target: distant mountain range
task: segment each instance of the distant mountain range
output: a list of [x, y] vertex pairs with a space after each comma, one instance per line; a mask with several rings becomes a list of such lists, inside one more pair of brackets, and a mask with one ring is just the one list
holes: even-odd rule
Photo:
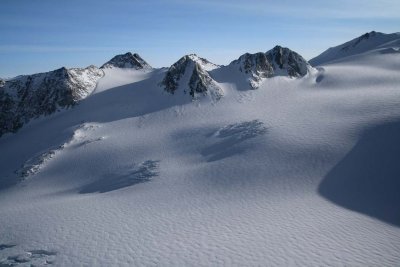
[[[283, 76], [293, 78], [300, 78], [306, 75], [316, 66], [336, 60], [375, 49], [381, 48], [394, 49], [395, 53], [400, 45], [400, 33], [386, 34], [372, 31], [341, 45], [329, 49], [307, 62], [302, 56], [288, 48], [277, 46], [266, 52], [261, 52], [252, 54], [248, 53], [244, 54], [226, 66], [219, 66], [194, 54], [184, 56], [168, 68], [159, 83], [161, 89], [173, 95], [179, 93], [188, 94], [193, 100], [207, 94], [215, 101], [219, 100], [224, 94], [219, 82], [216, 78], [221, 73], [230, 73], [230, 77], [246, 89], [257, 89], [266, 79], [278, 76]], [[114, 57], [99, 68], [93, 65], [86, 68], [74, 68], [70, 69], [62, 68], [49, 72], [30, 75], [24, 75], [5, 80], [0, 79], [0, 136], [8, 132], [15, 132], [31, 119], [50, 114], [73, 106], [90, 95], [95, 89], [98, 81], [105, 75], [104, 70], [118, 68], [132, 69], [144, 72], [150, 72], [155, 70], [148, 63], [137, 54], [128, 52]]]

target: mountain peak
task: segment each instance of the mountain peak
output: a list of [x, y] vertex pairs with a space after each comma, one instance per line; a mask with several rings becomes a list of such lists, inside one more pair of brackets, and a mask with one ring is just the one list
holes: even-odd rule
[[359, 37], [354, 39], [351, 41], [345, 46], [340, 49], [345, 51], [349, 50], [351, 47], [355, 47], [361, 43], [361, 42], [366, 41], [369, 39], [371, 39], [378, 36], [382, 36], [386, 34], [384, 34], [379, 32], [372, 31], [364, 34]]
[[272, 65], [275, 73], [275, 75], [281, 75], [293, 77], [301, 77], [307, 74], [308, 70], [309, 64], [302, 56], [288, 48], [277, 45], [272, 49], [266, 52], [266, 55], [269, 61]]
[[208, 71], [219, 67], [218, 65], [212, 63], [205, 59], [200, 57], [195, 54], [190, 54], [182, 57], [169, 68], [160, 85], [164, 87], [164, 90], [172, 94], [174, 94], [181, 87], [184, 94], [188, 92], [194, 98], [199, 94], [205, 95], [209, 93], [217, 100], [223, 95], [222, 90], [211, 77]]
[[400, 34], [398, 33], [387, 34], [375, 31], [371, 31], [363, 34], [362, 35], [342, 44], [328, 49], [316, 57], [310, 60], [310, 63], [314, 66], [330, 62], [336, 60], [374, 50], [387, 48], [400, 47]]
[[184, 58], [187, 60], [189, 60], [197, 63], [204, 69], [208, 71], [215, 69], [220, 67], [220, 65], [215, 64], [206, 59], [201, 57], [196, 54], [193, 53], [191, 54], [186, 55], [182, 58]]
[[142, 69], [151, 69], [152, 67], [136, 53], [132, 54], [131, 52], [127, 52], [127, 53], [114, 56], [113, 58], [101, 66], [102, 69], [109, 68], [132, 68], [137, 70]]
[[263, 79], [275, 76], [301, 77], [307, 74], [308, 71], [311, 67], [305, 59], [295, 52], [288, 48], [278, 45], [265, 53], [260, 52], [252, 54], [246, 53], [241, 56], [236, 60], [232, 61], [229, 66], [236, 68], [246, 76], [251, 88], [255, 89], [259, 87]]
[[92, 93], [96, 86], [97, 82], [104, 74], [102, 70], [94, 66], [90, 66], [86, 68], [74, 68], [68, 69], [64, 67], [48, 72], [29, 75], [22, 75], [6, 81], [0, 82], [0, 101], [0, 136], [5, 133], [10, 132], [14, 132], [20, 128], [31, 119], [44, 115], [48, 115], [65, 108], [72, 106]]

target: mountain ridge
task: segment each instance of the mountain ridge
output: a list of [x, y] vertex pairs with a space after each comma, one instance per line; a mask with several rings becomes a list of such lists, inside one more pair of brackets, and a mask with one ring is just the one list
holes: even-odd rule
[[[113, 57], [99, 68], [92, 65], [86, 68], [72, 68], [68, 69], [64, 67], [53, 71], [29, 75], [23, 75], [4, 80], [0, 78], [0, 136], [9, 132], [15, 132], [31, 119], [50, 114], [73, 106], [90, 95], [96, 87], [99, 80], [104, 76], [107, 69], [129, 69], [135, 71], [150, 71], [155, 70], [142, 58], [136, 53], [127, 52]], [[301, 78], [312, 70], [312, 66], [299, 54], [288, 48], [277, 45], [266, 52], [246, 53], [226, 66], [214, 64], [206, 59], [193, 54], [185, 55], [169, 67], [159, 69], [165, 72], [158, 84], [164, 91], [172, 95], [181, 92], [188, 95], [192, 100], [208, 95], [213, 101], [217, 101], [224, 96], [224, 83], [236, 83], [232, 80], [222, 80], [218, 78], [218, 73], [222, 70], [239, 80], [245, 81], [249, 87], [240, 89], [257, 89], [266, 79], [278, 76], [284, 76], [292, 78]], [[384, 46], [387, 42], [391, 42], [391, 47], [396, 44], [398, 36], [400, 41], [400, 33], [388, 34], [379, 33], [372, 31], [343, 44], [329, 49], [309, 62], [315, 62], [318, 58], [325, 57], [327, 52], [334, 50], [349, 51], [377, 37], [383, 37], [384, 41], [380, 41], [369, 47]]]
[[309, 60], [311, 65], [315, 66], [331, 62], [332, 61], [355, 55], [374, 50], [387, 48], [400, 47], [400, 34], [399, 32], [387, 34], [380, 32], [373, 31], [362, 34], [362, 35], [351, 40], [336, 46], [329, 48], [323, 52], [319, 55]]

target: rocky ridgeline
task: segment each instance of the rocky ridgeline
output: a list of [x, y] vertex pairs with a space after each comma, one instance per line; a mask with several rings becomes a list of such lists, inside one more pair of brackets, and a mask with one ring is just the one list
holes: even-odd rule
[[245, 75], [250, 84], [251, 88], [255, 89], [259, 87], [262, 81], [266, 78], [277, 76], [300, 77], [305, 76], [311, 67], [307, 61], [297, 53], [287, 48], [276, 46], [274, 48], [265, 53], [258, 52], [260, 53], [251, 54], [247, 53], [230, 63], [230, 66], [236, 68]]
[[125, 54], [117, 55], [100, 67], [103, 69], [112, 68], [124, 68], [143, 69], [151, 69], [152, 67], [136, 53], [133, 54], [129, 52]]
[[[137, 54], [128, 52], [114, 57], [99, 68], [92, 66], [85, 68], [61, 68], [50, 72], [20, 76], [7, 80], [0, 79], [0, 136], [8, 132], [15, 132], [31, 119], [51, 114], [57, 111], [71, 107], [91, 94], [96, 87], [98, 80], [105, 75], [103, 70], [117, 68], [128, 68], [138, 70], [152, 70], [151, 66]], [[181, 58], [168, 69], [160, 84], [166, 92], [173, 94], [184, 93], [194, 99], [204, 96], [208, 96], [214, 101], [220, 100], [224, 93], [218, 82], [213, 77], [213, 73], [219, 69], [233, 67], [244, 74], [253, 89], [258, 88], [263, 79], [279, 75], [294, 77], [303, 77], [311, 66], [301, 56], [287, 48], [277, 46], [266, 53], [244, 54], [228, 66], [220, 66], [212, 63], [194, 54], [187, 55]]]
[[349, 41], [334, 47], [328, 49], [316, 57], [315, 57], [308, 62], [314, 66], [316, 66], [329, 63], [333, 61], [340, 60], [347, 57], [373, 51], [379, 51], [383, 53], [396, 53], [396, 52], [400, 46], [400, 33], [395, 33], [387, 34], [375, 31], [371, 31]]
[[166, 73], [160, 85], [164, 87], [164, 90], [172, 94], [174, 94], [179, 91], [183, 92], [185, 94], [189, 94], [193, 99], [201, 95], [205, 95], [209, 94], [213, 99], [218, 100], [223, 94], [222, 90], [209, 74], [207, 70], [219, 67], [203, 58], [201, 58], [194, 54], [190, 54], [183, 57], [171, 66]]
[[96, 87], [98, 80], [105, 75], [102, 69], [116, 68], [151, 69], [152, 67], [137, 54], [125, 53], [114, 57], [100, 68], [94, 66], [90, 66], [86, 68], [74, 68], [68, 69], [64, 67], [50, 72], [21, 76], [5, 81], [0, 78], [0, 136], [8, 132], [15, 132], [32, 119], [45, 115], [49, 115], [57, 111], [71, 107], [91, 94]]
[[67, 108], [72, 106], [89, 95], [95, 89], [97, 82], [103, 75], [103, 71], [94, 66], [90, 66], [82, 69], [76, 68], [69, 69], [63, 68], [48, 72], [30, 75], [19, 76], [4, 82], [0, 89], [0, 136], [8, 132], [14, 132], [31, 119], [51, 114], [61, 109]]

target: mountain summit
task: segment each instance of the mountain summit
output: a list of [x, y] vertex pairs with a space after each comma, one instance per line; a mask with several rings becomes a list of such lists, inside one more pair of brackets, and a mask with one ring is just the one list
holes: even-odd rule
[[328, 49], [316, 57], [308, 61], [314, 66], [330, 62], [335, 60], [354, 55], [377, 49], [383, 49], [387, 48], [400, 47], [400, 33], [387, 34], [379, 32], [371, 31], [360, 36], [347, 42], [342, 44]]
[[101, 66], [102, 69], [113, 68], [123, 68], [144, 69], [151, 69], [152, 67], [136, 53], [133, 54], [130, 52], [127, 53], [114, 56], [111, 60], [110, 60]]
[[210, 94], [214, 99], [218, 100], [224, 93], [217, 83], [213, 80], [208, 71], [219, 67], [215, 64], [214, 64], [203, 58], [199, 57], [195, 54], [192, 54], [184, 56], [171, 66], [166, 73], [160, 85], [164, 87], [164, 90], [172, 94], [173, 94], [181, 89], [184, 94], [189, 93], [194, 98], [201, 94], [205, 95]]
[[251, 88], [255, 89], [259, 87], [263, 79], [277, 76], [300, 77], [306, 75], [310, 68], [312, 68], [308, 62], [301, 56], [288, 48], [279, 46], [276, 46], [265, 53], [259, 52], [254, 54], [246, 53], [241, 56], [236, 60], [232, 61], [229, 66], [237, 69], [245, 75], [250, 84]]
[[92, 93], [96, 86], [99, 79], [104, 75], [103, 71], [94, 66], [90, 66], [86, 68], [74, 68], [68, 69], [64, 67], [50, 72], [28, 75], [24, 75], [2, 82], [0, 89], [0, 136], [5, 133], [10, 132], [15, 132], [31, 119], [51, 114], [58, 110], [72, 106]]

